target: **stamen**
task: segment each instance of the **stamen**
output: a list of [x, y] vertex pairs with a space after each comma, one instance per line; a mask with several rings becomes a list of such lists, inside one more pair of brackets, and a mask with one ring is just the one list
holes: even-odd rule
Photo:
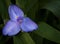
[[19, 23], [22, 23], [22, 20], [19, 20]]
[[18, 16], [15, 17], [18, 18]]

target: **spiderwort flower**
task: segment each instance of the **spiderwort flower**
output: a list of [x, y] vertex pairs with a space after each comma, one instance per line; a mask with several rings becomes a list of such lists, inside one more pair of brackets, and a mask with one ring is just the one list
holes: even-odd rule
[[25, 32], [27, 32], [35, 30], [38, 28], [37, 24], [33, 22], [30, 18], [24, 16], [24, 13], [17, 5], [11, 4], [8, 9], [10, 19], [6, 24], [4, 27], [2, 33], [3, 31], [3, 35], [6, 35], [11, 36], [15, 35], [21, 31], [21, 30]]

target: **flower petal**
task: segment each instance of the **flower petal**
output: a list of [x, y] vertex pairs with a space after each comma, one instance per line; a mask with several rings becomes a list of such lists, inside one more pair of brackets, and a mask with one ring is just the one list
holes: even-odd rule
[[4, 36], [5, 35], [12, 36], [17, 34], [18, 32], [19, 34], [20, 28], [18, 24], [19, 23], [14, 22], [10, 20], [10, 22], [9, 20], [5, 26], [4, 27], [2, 31]]
[[24, 17], [23, 23], [22, 21], [21, 27], [23, 31], [27, 32], [35, 30], [38, 28], [37, 24], [27, 17], [25, 19]]
[[9, 15], [11, 20], [16, 21], [18, 19], [16, 18], [23, 17], [24, 17], [24, 12], [16, 5], [11, 4], [8, 9]]

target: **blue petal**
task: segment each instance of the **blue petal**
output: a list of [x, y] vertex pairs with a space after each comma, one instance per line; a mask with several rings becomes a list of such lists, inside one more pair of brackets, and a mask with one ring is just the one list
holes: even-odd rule
[[8, 9], [9, 15], [11, 20], [15, 21], [20, 17], [24, 17], [24, 14], [22, 10], [16, 5], [11, 4]]
[[17, 22], [14, 22], [10, 20], [10, 22], [9, 20], [5, 26], [4, 27], [2, 31], [4, 36], [5, 35], [12, 36], [17, 34], [18, 32], [19, 34], [20, 28]]
[[35, 30], [38, 28], [37, 24], [27, 17], [25, 18], [24, 19], [21, 25], [22, 31], [27, 32]]

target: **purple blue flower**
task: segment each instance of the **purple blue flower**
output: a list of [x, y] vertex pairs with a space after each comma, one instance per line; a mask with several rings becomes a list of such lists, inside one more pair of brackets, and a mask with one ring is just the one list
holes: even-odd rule
[[24, 32], [29, 32], [35, 30], [37, 30], [38, 27], [36, 23], [34, 22], [29, 18], [24, 16], [24, 13], [17, 5], [11, 4], [8, 9], [10, 20], [7, 22], [2, 31], [3, 33], [3, 35], [13, 36], [17, 34], [22, 30]]

